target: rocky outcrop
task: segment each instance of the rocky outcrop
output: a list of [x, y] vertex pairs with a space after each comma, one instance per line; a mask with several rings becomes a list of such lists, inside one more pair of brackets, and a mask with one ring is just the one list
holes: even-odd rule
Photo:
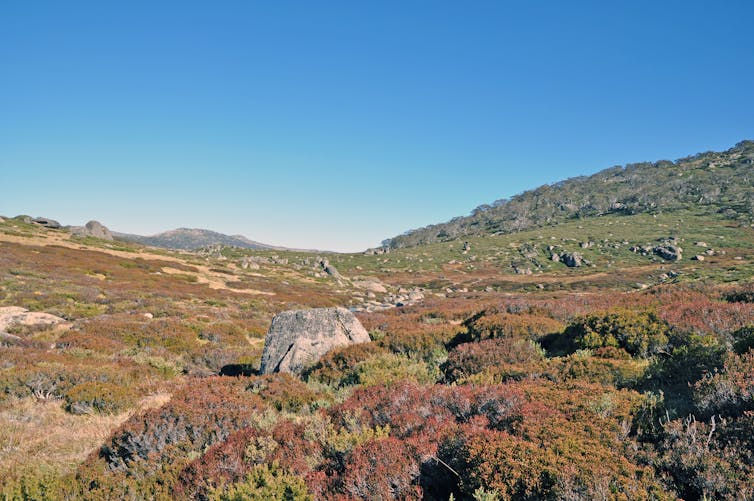
[[363, 254], [366, 255], [378, 255], [389, 254], [390, 252], [390, 248], [388, 247], [380, 247], [376, 248], [371, 248], [366, 250]]
[[354, 315], [349, 310], [342, 308], [320, 308], [316, 309], [296, 310], [282, 312], [274, 317], [266, 336], [260, 369], [260, 373], [286, 372], [299, 374], [306, 368], [314, 363], [324, 354], [336, 347], [370, 341], [369, 334]]
[[0, 307], [0, 331], [5, 331], [10, 327], [20, 325], [36, 327], [53, 326], [67, 323], [65, 319], [47, 313], [39, 312], [30, 312], [26, 309], [21, 307], [11, 306], [9, 307]]
[[352, 282], [353, 286], [358, 288], [363, 289], [369, 292], [377, 294], [383, 294], [387, 293], [387, 289], [385, 285], [377, 279], [372, 277], [368, 277], [362, 280], [356, 280]]
[[654, 247], [653, 252], [657, 255], [663, 259], [673, 261], [679, 261], [682, 257], [682, 249], [675, 245], [667, 244], [669, 245], [661, 245]]
[[112, 241], [113, 237], [109, 229], [97, 221], [90, 221], [84, 226], [75, 226], [70, 228], [71, 233], [76, 236], [91, 237]]
[[584, 263], [583, 257], [580, 253], [576, 252], [570, 253], [563, 253], [560, 257], [560, 261], [564, 263], [567, 267], [581, 267]]
[[337, 269], [331, 264], [330, 264], [328, 259], [318, 256], [315, 260], [315, 268], [334, 278], [340, 282], [343, 278]]
[[32, 222], [44, 227], [52, 229], [57, 229], [61, 228], [61, 224], [57, 221], [52, 219], [39, 217], [41, 218], [36, 218], [32, 219]]

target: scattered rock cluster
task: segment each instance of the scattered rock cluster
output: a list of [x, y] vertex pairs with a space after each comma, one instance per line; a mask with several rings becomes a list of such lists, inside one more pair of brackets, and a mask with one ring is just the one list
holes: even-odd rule
[[[395, 307], [409, 306], [417, 303], [425, 299], [424, 290], [417, 288], [410, 290], [401, 288], [396, 292], [385, 295], [382, 299], [378, 299], [374, 291], [377, 288], [373, 288], [371, 292], [368, 290], [366, 299], [359, 293], [354, 294], [354, 298], [362, 304], [351, 309], [356, 312], [365, 311], [370, 312], [375, 311], [379, 311]], [[384, 289], [383, 285], [380, 289]]]
[[366, 250], [363, 254], [366, 255], [378, 255], [389, 254], [390, 252], [390, 248], [388, 247], [380, 247], [376, 248], [371, 248]]

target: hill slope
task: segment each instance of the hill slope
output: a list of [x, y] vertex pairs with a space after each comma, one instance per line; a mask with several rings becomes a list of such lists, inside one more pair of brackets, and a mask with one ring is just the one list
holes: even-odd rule
[[587, 177], [577, 177], [521, 193], [508, 200], [501, 200], [477, 208], [468, 216], [456, 218], [448, 222], [417, 229], [385, 241], [386, 246], [398, 248], [488, 234], [504, 234], [563, 222], [569, 220], [612, 213], [623, 214], [657, 213], [692, 208], [705, 208], [712, 212], [718, 212], [733, 220], [750, 221], [754, 212], [754, 141], [743, 141], [727, 151], [702, 153], [673, 162], [664, 160], [609, 168]]
[[201, 229], [180, 228], [175, 230], [168, 231], [151, 236], [144, 236], [120, 233], [113, 233], [117, 238], [156, 247], [184, 250], [191, 250], [215, 244], [253, 249], [276, 249], [276, 247], [250, 240], [240, 235], [231, 236], [209, 230]]

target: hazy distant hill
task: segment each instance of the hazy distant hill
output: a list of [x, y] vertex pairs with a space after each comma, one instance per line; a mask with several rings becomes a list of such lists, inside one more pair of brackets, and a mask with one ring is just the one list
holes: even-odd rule
[[168, 231], [151, 236], [134, 235], [114, 232], [114, 236], [120, 239], [139, 243], [150, 246], [173, 249], [191, 250], [210, 245], [216, 244], [253, 249], [280, 249], [273, 246], [250, 240], [240, 235], [234, 235], [230, 236], [209, 230], [202, 229], [181, 228], [174, 230]]
[[706, 207], [711, 211], [720, 213], [731, 219], [750, 222], [754, 213], [754, 141], [743, 141], [727, 151], [702, 153], [673, 162], [665, 160], [612, 167], [587, 177], [577, 177], [521, 193], [508, 200], [501, 200], [477, 208], [468, 216], [410, 231], [383, 242], [387, 246], [397, 248], [448, 240], [474, 235], [510, 233], [536, 227], [555, 224], [568, 220], [614, 213], [622, 214], [656, 213], [695, 207]]

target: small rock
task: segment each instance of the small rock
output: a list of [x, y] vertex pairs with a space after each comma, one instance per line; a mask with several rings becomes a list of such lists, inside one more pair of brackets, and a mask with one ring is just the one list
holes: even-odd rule
[[705, 256], [703, 255], [694, 255], [696, 256], [692, 257], [692, 260], [700, 261], [704, 261], [705, 260]]
[[143, 314], [143, 317], [147, 319], [153, 319], [154, 315], [151, 313], [148, 312]]

